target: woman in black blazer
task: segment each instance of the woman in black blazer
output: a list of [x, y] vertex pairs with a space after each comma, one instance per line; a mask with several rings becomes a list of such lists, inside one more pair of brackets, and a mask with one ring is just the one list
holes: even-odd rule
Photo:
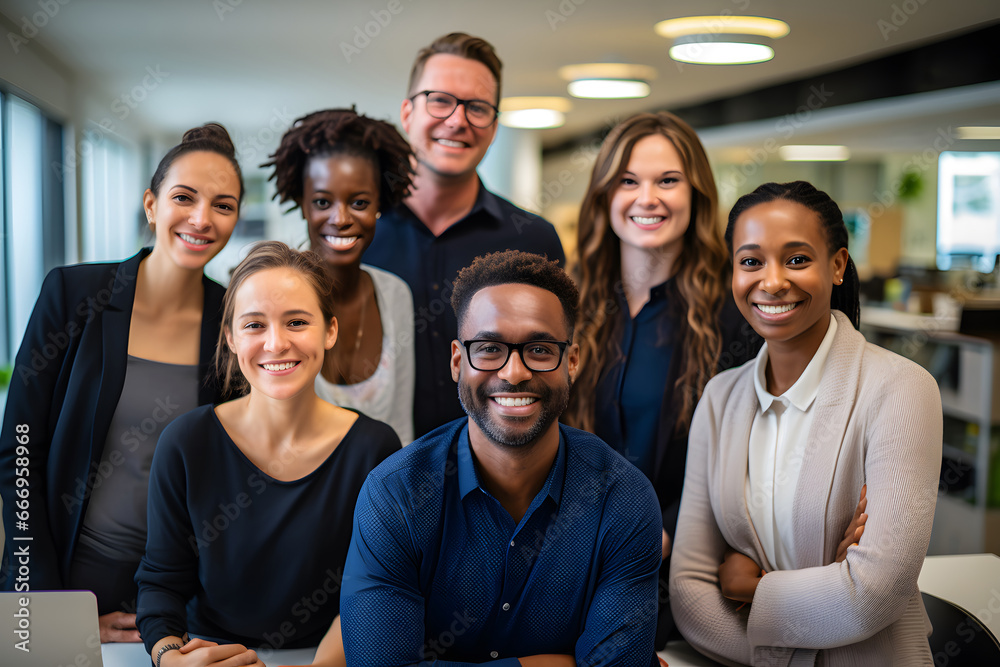
[[232, 142], [224, 127], [213, 123], [191, 130], [161, 161], [142, 200], [155, 245], [122, 262], [57, 267], [47, 275], [17, 354], [0, 437], [0, 492], [6, 541], [0, 579], [3, 589], [19, 591], [72, 588], [93, 589], [98, 598], [102, 641], [140, 641], [135, 625], [135, 570], [145, 548], [146, 489], [153, 450], [161, 428], [188, 409], [222, 398], [209, 367], [218, 335], [224, 288], [204, 276], [204, 267], [226, 244], [237, 221], [244, 185]]

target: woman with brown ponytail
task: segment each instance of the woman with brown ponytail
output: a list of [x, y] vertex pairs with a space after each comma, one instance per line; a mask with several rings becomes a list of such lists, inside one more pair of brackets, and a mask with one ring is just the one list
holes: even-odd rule
[[565, 419], [572, 425], [596, 433], [647, 475], [657, 492], [663, 519], [663, 560], [657, 647], [669, 639], [673, 626], [666, 599], [669, 556], [681, 496], [690, 420], [705, 384], [717, 371], [742, 364], [754, 356], [761, 342], [736, 309], [729, 290], [727, 255], [717, 217], [717, 192], [707, 156], [694, 130], [677, 116], [662, 112], [637, 114], [614, 128], [601, 146], [580, 214], [578, 271], [581, 300], [577, 330], [582, 362]]
[[[204, 275], [204, 267], [227, 243], [238, 219], [244, 184], [232, 141], [223, 126], [213, 123], [192, 129], [161, 160], [143, 197], [143, 209], [156, 244], [123, 261], [56, 268], [47, 275], [17, 354], [0, 440], [0, 477], [6, 544], [0, 582], [6, 590], [87, 589], [97, 594], [101, 641], [140, 641], [135, 624], [136, 587], [133, 577], [146, 545], [146, 499], [153, 450], [162, 428], [186, 411], [221, 399], [210, 365], [219, 331], [220, 311], [225, 289]], [[17, 536], [31, 539], [31, 575], [18, 584], [14, 557]], [[31, 519], [20, 524], [19, 510]]]

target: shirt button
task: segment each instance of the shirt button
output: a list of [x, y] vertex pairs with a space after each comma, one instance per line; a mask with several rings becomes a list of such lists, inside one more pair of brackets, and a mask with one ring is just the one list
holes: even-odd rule
[[510, 608], [510, 604], [508, 603], [504, 603], [502, 606], [503, 611], [508, 611]]
[[510, 545], [511, 547], [515, 546], [515, 542], [512, 540], [510, 543]]
[[490, 656], [490, 657], [494, 659], [498, 658], [498, 654], [499, 655], [497, 651], [491, 651]]
[[440, 289], [440, 285], [438, 283], [434, 283], [432, 286], [432, 288], [434, 291], [438, 291]]
[[439, 332], [437, 331], [433, 331], [432, 333], [432, 337], [436, 338], [439, 337]]

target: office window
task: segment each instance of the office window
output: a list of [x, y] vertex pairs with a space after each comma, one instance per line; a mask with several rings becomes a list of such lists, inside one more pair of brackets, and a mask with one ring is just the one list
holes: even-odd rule
[[142, 227], [141, 195], [143, 191], [139, 179], [139, 163], [134, 151], [108, 136], [85, 139], [81, 148], [83, 170], [82, 175], [83, 227], [81, 260], [86, 261], [101, 261], [120, 260], [135, 253], [142, 242]]
[[46, 272], [65, 261], [65, 212], [62, 182], [50, 165], [59, 163], [62, 157], [62, 126], [34, 105], [15, 95], [0, 91], [0, 181], [2, 185], [2, 251], [0, 255], [0, 306], [4, 323], [0, 330], [0, 365], [11, 365]]

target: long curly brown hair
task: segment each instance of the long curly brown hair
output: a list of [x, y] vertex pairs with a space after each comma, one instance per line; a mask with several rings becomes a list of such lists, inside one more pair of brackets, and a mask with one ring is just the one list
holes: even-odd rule
[[673, 392], [679, 405], [675, 429], [682, 434], [689, 427], [694, 408], [707, 382], [715, 372], [721, 348], [721, 338], [717, 318], [725, 296], [729, 266], [717, 214], [717, 190], [707, 155], [695, 132], [686, 122], [668, 112], [638, 114], [621, 123], [608, 134], [599, 151], [579, 217], [578, 238], [579, 259], [577, 268], [581, 299], [576, 328], [580, 352], [580, 372], [574, 385], [565, 419], [570, 424], [592, 432], [595, 427], [596, 388], [603, 371], [622, 354], [617, 344], [620, 308], [616, 293], [622, 283], [620, 242], [609, 221], [610, 202], [628, 164], [634, 146], [642, 138], [658, 133], [668, 139], [681, 156], [684, 173], [692, 185], [691, 220], [684, 235], [684, 248], [677, 261], [675, 280], [681, 303], [674, 310], [684, 314], [687, 326], [680, 327], [674, 350], [683, 365]]

